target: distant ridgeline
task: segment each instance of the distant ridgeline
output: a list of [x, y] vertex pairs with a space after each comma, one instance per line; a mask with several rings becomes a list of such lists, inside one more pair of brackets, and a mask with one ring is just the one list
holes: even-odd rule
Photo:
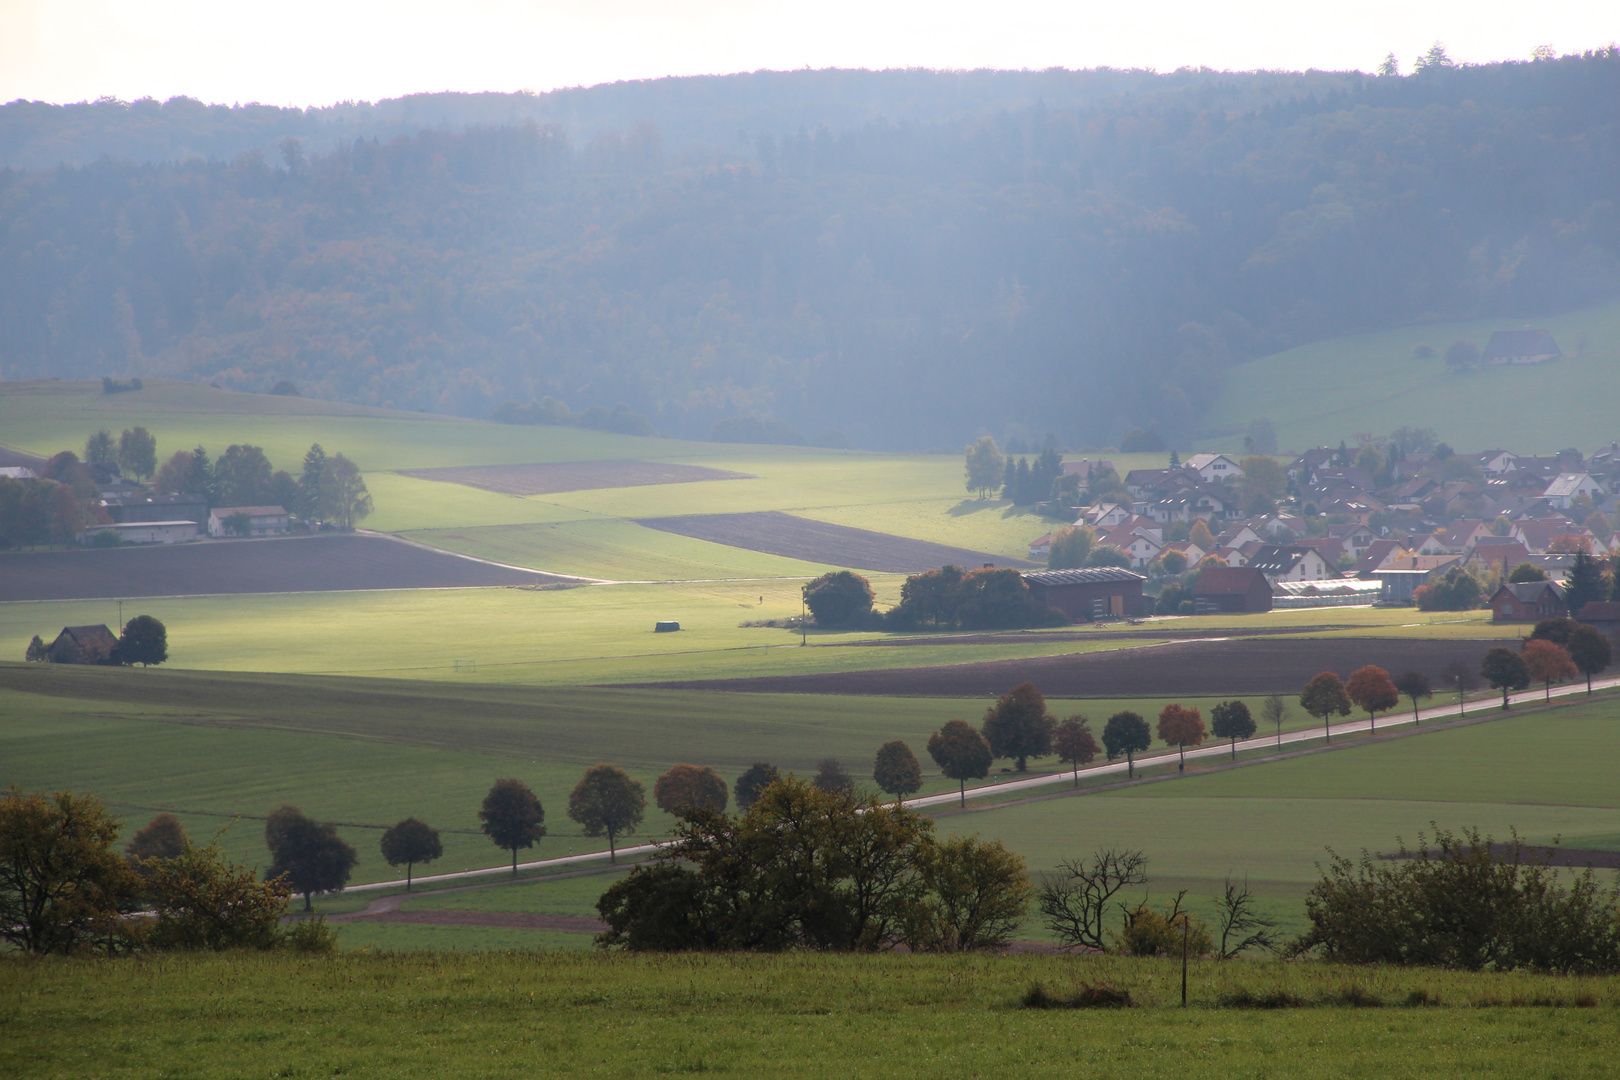
[[[1154, 429], [1181, 445], [1234, 363], [1305, 342], [1423, 319], [1501, 318], [1506, 323], [1620, 295], [1612, 178], [1620, 173], [1620, 51], [1550, 61], [1426, 69], [1408, 77], [1340, 73], [823, 71], [662, 80], [535, 95], [437, 95], [311, 110], [207, 107], [190, 100], [55, 106], [17, 101], [0, 112], [0, 377], [171, 375], [264, 392], [289, 379], [310, 396], [484, 417], [514, 401], [500, 419], [708, 437], [752, 437], [895, 448], [960, 445], [979, 430], [1049, 432], [1070, 445], [1115, 443], [1130, 428]], [[546, 397], [577, 409], [559, 422]]]

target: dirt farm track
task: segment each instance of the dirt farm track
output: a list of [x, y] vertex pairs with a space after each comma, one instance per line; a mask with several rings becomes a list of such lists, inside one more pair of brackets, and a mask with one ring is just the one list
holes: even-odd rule
[[566, 580], [537, 572], [504, 568], [378, 536], [364, 535], [328, 535], [311, 537], [202, 542], [174, 545], [0, 554], [0, 601], [68, 600], [193, 595], [535, 585]]
[[746, 692], [926, 697], [994, 697], [1021, 683], [1032, 682], [1048, 697], [1198, 696], [1279, 692], [1295, 694], [1316, 673], [1332, 670], [1345, 678], [1358, 667], [1373, 663], [1396, 675], [1412, 669], [1429, 675], [1440, 693], [1446, 684], [1441, 673], [1451, 661], [1460, 661], [1476, 672], [1486, 650], [1505, 643], [1501, 640], [1454, 640], [1341, 637], [1322, 638], [1268, 637], [1176, 642], [1100, 652], [895, 669], [721, 680], [641, 684], [659, 688]]

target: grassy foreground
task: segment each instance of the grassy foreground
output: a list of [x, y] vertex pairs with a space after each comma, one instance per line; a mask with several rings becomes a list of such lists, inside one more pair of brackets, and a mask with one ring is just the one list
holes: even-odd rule
[[[117, 961], [6, 961], [0, 977], [0, 1055], [12, 1077], [137, 1076], [641, 1077], [683, 1072], [802, 1077], [1436, 1077], [1593, 1077], [1610, 1075], [1620, 1033], [1615, 981], [1336, 968], [1314, 964], [1195, 962], [1190, 979], [1191, 1008], [1179, 1009], [1179, 970], [1169, 962], [1054, 957], [618, 956], [567, 954], [350, 954], [327, 960], [258, 955], [180, 956]], [[1036, 1011], [1017, 1007], [1032, 982], [1065, 993], [1083, 980], [1124, 986], [1143, 1007], [1122, 1011]], [[1270, 1010], [1220, 1005], [1246, 990], [1257, 997], [1280, 991], [1313, 1004]]]

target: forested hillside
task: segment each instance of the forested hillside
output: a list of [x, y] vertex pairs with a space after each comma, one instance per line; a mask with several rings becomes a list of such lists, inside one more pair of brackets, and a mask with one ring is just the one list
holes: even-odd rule
[[[727, 416], [771, 416], [811, 436], [836, 428], [864, 447], [955, 446], [980, 427], [1101, 444], [1140, 424], [1182, 441], [1232, 363], [1324, 337], [1427, 319], [1530, 316], [1620, 295], [1620, 52], [1551, 61], [1426, 70], [1412, 76], [1065, 73], [1054, 75], [811, 72], [597, 88], [561, 97], [439, 97], [311, 115], [169, 106], [0, 107], [5, 160], [36, 163], [54, 136], [79, 161], [99, 139], [111, 154], [157, 158], [0, 173], [0, 375], [15, 377], [169, 374], [262, 391], [287, 378], [315, 396], [484, 416], [504, 401], [556, 397], [578, 410], [623, 402], [669, 434], [702, 436]], [[163, 163], [164, 113], [191, 117], [208, 160]], [[269, 155], [249, 149], [296, 120]], [[452, 130], [420, 130], [418, 115]]]

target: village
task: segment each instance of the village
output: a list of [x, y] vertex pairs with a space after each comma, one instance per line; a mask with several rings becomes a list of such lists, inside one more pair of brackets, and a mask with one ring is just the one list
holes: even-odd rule
[[[1282, 467], [1273, 456], [1196, 453], [1163, 469], [1134, 469], [1119, 477], [1108, 459], [1063, 462], [1059, 488], [1101, 493], [1088, 505], [1075, 506], [1073, 525], [1044, 535], [1030, 545], [1029, 558], [1047, 560], [1050, 569], [1024, 575], [1037, 599], [1075, 618], [1271, 611], [1279, 608], [1415, 604], [1433, 609], [1491, 607], [1495, 622], [1534, 622], [1554, 616], [1572, 616], [1611, 632], [1620, 626], [1620, 603], [1570, 584], [1583, 559], [1601, 582], [1601, 561], [1613, 554], [1620, 443], [1586, 456], [1574, 448], [1549, 456], [1520, 455], [1500, 448], [1462, 455], [1434, 442], [1432, 433], [1404, 431], [1385, 442], [1307, 450]], [[1082, 529], [1080, 543], [1063, 542]]]

